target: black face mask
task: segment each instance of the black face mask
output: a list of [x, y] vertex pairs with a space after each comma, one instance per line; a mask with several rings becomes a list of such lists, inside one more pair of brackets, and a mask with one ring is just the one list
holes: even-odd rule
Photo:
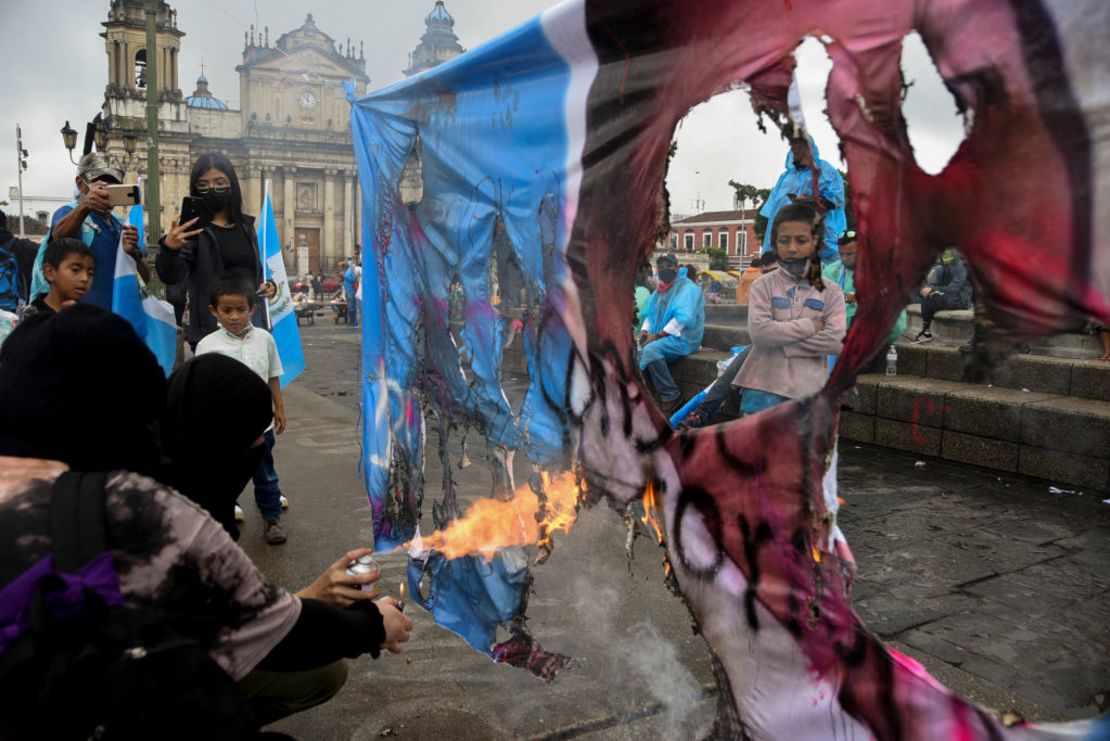
[[658, 268], [658, 274], [660, 282], [667, 284], [671, 283], [676, 279], [678, 271], [676, 268]]
[[202, 194], [201, 196], [213, 213], [217, 213], [228, 208], [231, 202], [231, 191], [229, 187], [225, 189], [210, 189]]

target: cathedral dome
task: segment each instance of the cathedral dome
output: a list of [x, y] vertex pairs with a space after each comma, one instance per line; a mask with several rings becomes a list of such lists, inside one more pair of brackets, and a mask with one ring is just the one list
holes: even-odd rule
[[185, 102], [188, 107], [195, 108], [215, 110], [228, 110], [227, 104], [213, 96], [208, 88], [209, 83], [207, 78], [202, 72], [196, 82], [196, 89], [193, 94], [185, 98]]
[[432, 11], [425, 19], [426, 25], [430, 26], [434, 24], [438, 24], [453, 28], [455, 20], [446, 9], [443, 0], [437, 0], [435, 7]]

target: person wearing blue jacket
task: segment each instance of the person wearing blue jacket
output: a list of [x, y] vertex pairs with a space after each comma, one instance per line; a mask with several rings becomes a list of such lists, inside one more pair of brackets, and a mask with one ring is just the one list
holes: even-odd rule
[[955, 248], [949, 248], [944, 250], [928, 274], [925, 286], [920, 290], [921, 304], [922, 328], [914, 340], [914, 344], [920, 344], [932, 341], [931, 324], [935, 314], [940, 311], [971, 309], [973, 304], [973, 288], [963, 258]]
[[[819, 201], [824, 209], [824, 244], [819, 253], [822, 263], [827, 265], [838, 259], [837, 239], [847, 226], [845, 207], [845, 193], [843, 179], [835, 167], [820, 158], [819, 151], [812, 136], [807, 135], [805, 141], [801, 137], [792, 139], [790, 150], [786, 155], [785, 169], [761, 209], [760, 214], [768, 219], [768, 223], [773, 223], [777, 213], [782, 206], [797, 201]], [[771, 230], [766, 229], [761, 252], [766, 253], [772, 251]], [[814, 169], [818, 170], [818, 194], [813, 194], [813, 177]], [[810, 147], [805, 146], [807, 140]]]
[[639, 333], [640, 356], [639, 367], [652, 381], [663, 411], [669, 415], [681, 405], [680, 392], [669, 370], [669, 363], [698, 351], [703, 337], [705, 320], [704, 295], [700, 288], [686, 277], [685, 271], [679, 272], [677, 258], [672, 254], [666, 254], [657, 259], [658, 286], [649, 299], [644, 320]]

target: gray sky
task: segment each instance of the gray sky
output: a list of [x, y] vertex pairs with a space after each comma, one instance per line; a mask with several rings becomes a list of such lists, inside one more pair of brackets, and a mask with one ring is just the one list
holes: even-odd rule
[[[16, 122], [21, 123], [31, 168], [24, 175], [24, 192], [29, 195], [69, 195], [74, 173], [58, 132], [66, 119], [83, 134], [84, 124], [99, 111], [107, 76], [107, 59], [100, 34], [110, 3], [102, 0], [63, 3], [58, 0], [0, 0], [0, 27], [23, 31], [6, 34], [4, 50], [13, 74], [5, 78], [5, 103], [0, 111], [0, 199], [6, 199], [8, 186], [16, 184], [14, 142]], [[171, 0], [183, 32], [179, 82], [185, 94], [191, 93], [203, 59], [212, 94], [238, 107], [238, 76], [234, 69], [241, 61], [244, 31], [250, 23], [269, 27], [271, 43], [283, 33], [300, 26], [309, 10], [320, 29], [342, 43], [364, 41], [372, 89], [396, 82], [424, 28], [423, 20], [435, 0], [328, 0], [312, 3], [290, 0]], [[699, 199], [707, 210], [731, 208], [730, 178], [769, 188], [782, 170], [786, 147], [778, 137], [759, 133], [744, 93], [721, 95], [693, 110], [678, 132], [679, 148], [669, 179], [674, 212], [693, 213]], [[962, 138], [962, 126], [920, 42], [912, 37], [903, 58], [908, 77], [916, 81], [906, 105], [919, 162], [929, 171], [939, 171]], [[475, 47], [555, 4], [555, 0], [447, 0], [447, 8], [456, 18], [455, 30], [465, 48]], [[840, 167], [835, 136], [821, 112], [824, 86], [830, 64], [820, 44], [810, 39], [799, 52], [799, 78], [808, 122], [824, 158]]]

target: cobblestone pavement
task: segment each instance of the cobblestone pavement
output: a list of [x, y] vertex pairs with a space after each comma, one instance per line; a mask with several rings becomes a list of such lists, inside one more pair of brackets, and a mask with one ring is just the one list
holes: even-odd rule
[[[844, 443], [841, 450], [840, 485], [845, 504], [840, 521], [859, 564], [854, 604], [867, 625], [886, 641], [922, 661], [943, 682], [990, 708], [1019, 711], [1032, 720], [1089, 717], [1110, 708], [1110, 509], [1104, 492], [1050, 492], [1049, 484], [931, 459], [923, 460], [887, 449]], [[357, 411], [358, 342], [352, 330], [326, 322], [302, 329], [308, 368], [297, 385]], [[704, 653], [695, 645], [680, 644], [682, 660], [696, 666]], [[560, 737], [622, 737], [595, 729]], [[709, 680], [699, 666], [692, 671], [698, 682]], [[356, 450], [352, 429], [347, 443], [346, 452]], [[482, 495], [482, 484], [470, 486], [471, 495]], [[682, 624], [680, 610], [665, 619]], [[555, 622], [539, 608], [540, 623]], [[438, 481], [438, 474], [429, 470], [428, 481]], [[539, 572], [559, 566], [556, 560]]]

